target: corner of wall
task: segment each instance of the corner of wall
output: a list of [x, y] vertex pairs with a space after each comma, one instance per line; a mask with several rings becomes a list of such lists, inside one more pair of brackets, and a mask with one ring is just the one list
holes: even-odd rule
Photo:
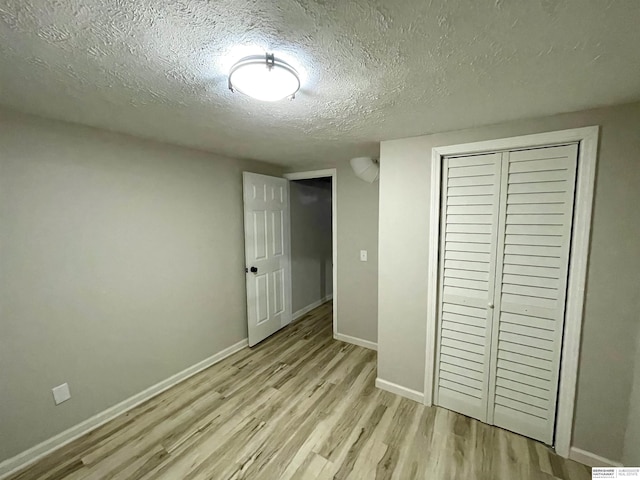
[[623, 455], [623, 464], [630, 466], [640, 466], [640, 327], [637, 335], [634, 370], [632, 390], [629, 403], [629, 410], [624, 442]]

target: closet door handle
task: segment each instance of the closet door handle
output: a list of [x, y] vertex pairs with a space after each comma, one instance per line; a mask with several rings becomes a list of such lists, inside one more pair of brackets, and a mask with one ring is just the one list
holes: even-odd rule
[[494, 308], [494, 304], [493, 302], [489, 302], [488, 304], [488, 308], [492, 309]]

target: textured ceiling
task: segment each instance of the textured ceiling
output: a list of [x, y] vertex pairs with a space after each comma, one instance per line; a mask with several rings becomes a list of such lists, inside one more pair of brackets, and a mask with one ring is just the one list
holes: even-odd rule
[[[0, 103], [19, 110], [208, 150], [234, 157], [251, 158], [287, 165], [340, 160], [362, 154], [377, 153], [378, 141], [630, 101], [640, 99], [640, 0], [611, 0], [314, 0], [1, 0], [0, 5]], [[264, 104], [227, 91], [226, 74], [233, 62], [246, 55], [267, 51], [288, 60], [302, 72], [303, 88], [295, 100]]]

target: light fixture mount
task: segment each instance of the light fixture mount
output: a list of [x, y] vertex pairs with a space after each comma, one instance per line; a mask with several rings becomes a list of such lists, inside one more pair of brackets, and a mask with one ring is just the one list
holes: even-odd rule
[[275, 58], [274, 54], [271, 54], [267, 53], [266, 56], [266, 60], [267, 68], [270, 69], [274, 67], [275, 63]]
[[233, 65], [228, 75], [228, 87], [233, 92], [239, 92], [256, 99], [264, 101], [275, 101], [287, 98], [293, 99], [301, 86], [298, 73], [291, 65], [275, 57], [274, 53], [267, 53], [263, 55], [256, 55], [243, 58]]

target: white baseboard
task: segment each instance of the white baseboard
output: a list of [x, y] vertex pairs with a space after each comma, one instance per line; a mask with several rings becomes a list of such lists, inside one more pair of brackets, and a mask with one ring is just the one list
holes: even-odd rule
[[575, 447], [570, 448], [569, 458], [575, 461], [591, 467], [620, 467], [623, 465], [621, 463], [613, 461], [595, 454]]
[[354, 344], [372, 350], [377, 351], [377, 343], [358, 338], [342, 334], [336, 333], [334, 335], [334, 339], [348, 343]]
[[292, 322], [297, 320], [312, 310], [329, 301], [333, 299], [333, 295], [331, 294], [297, 311], [293, 313], [292, 318]]
[[219, 362], [225, 358], [248, 346], [248, 340], [245, 339], [178, 373], [113, 406], [43, 442], [19, 454], [0, 463], [0, 480], [33, 463], [56, 450], [99, 427], [116, 417], [126, 412], [172, 387], [205, 369]]
[[404, 387], [394, 383], [378, 378], [376, 378], [375, 385], [376, 387], [394, 394], [413, 400], [422, 404], [424, 399], [424, 393]]

